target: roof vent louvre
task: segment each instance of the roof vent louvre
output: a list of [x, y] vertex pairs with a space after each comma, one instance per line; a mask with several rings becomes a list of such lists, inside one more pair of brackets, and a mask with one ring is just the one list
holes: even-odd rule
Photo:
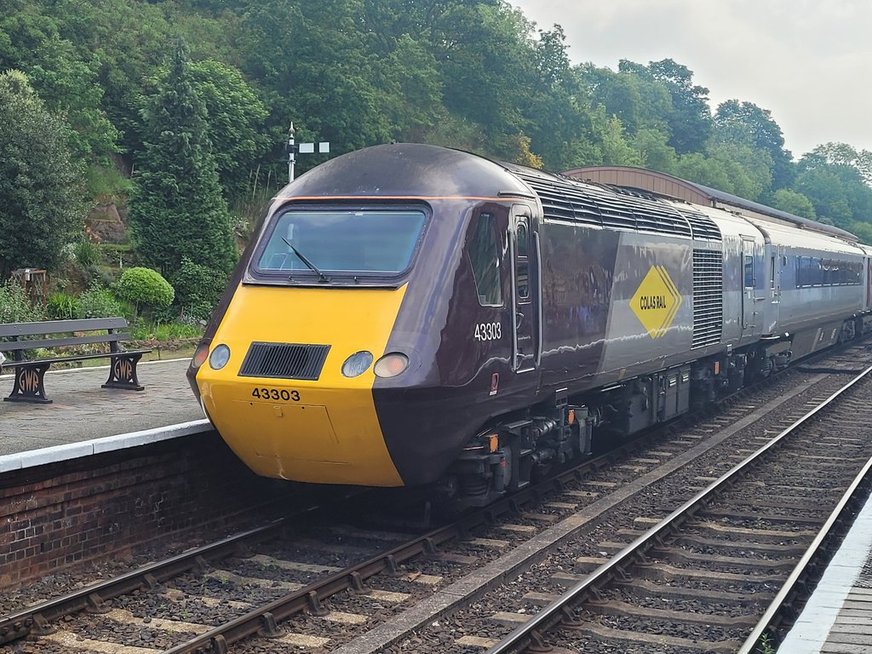
[[539, 197], [546, 218], [570, 221], [604, 227], [650, 233], [666, 234], [682, 237], [721, 240], [720, 231], [712, 220], [703, 214], [692, 211], [678, 209], [671, 204], [654, 197], [615, 187], [597, 185], [545, 174], [518, 166], [507, 165], [508, 170], [525, 182]]

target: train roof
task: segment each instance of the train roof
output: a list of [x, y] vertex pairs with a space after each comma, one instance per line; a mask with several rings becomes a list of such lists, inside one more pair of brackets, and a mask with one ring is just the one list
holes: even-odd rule
[[573, 179], [638, 190], [695, 204], [730, 210], [738, 209], [752, 212], [768, 218], [783, 221], [798, 227], [826, 234], [852, 242], [857, 242], [858, 238], [853, 234], [837, 227], [817, 222], [724, 192], [663, 173], [632, 167], [608, 166], [592, 166], [568, 170], [563, 174]]
[[287, 186], [279, 194], [278, 198], [363, 197], [484, 197], [493, 198], [509, 196], [532, 197], [530, 190], [516, 177], [499, 164], [483, 157], [462, 151], [424, 144], [402, 143], [368, 147], [333, 158], [309, 171]]

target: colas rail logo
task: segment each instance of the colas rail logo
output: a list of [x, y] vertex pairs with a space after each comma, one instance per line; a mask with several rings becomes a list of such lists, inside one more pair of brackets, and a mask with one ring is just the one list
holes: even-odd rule
[[651, 266], [648, 272], [630, 301], [630, 307], [646, 330], [651, 338], [658, 338], [664, 335], [672, 323], [682, 302], [682, 297], [672, 281], [666, 269], [662, 266]]

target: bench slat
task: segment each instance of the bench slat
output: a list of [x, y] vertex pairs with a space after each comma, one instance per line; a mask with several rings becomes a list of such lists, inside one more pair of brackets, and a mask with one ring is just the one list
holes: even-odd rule
[[68, 332], [127, 328], [128, 324], [126, 319], [122, 317], [113, 317], [109, 318], [100, 318], [86, 319], [12, 323], [0, 324], [0, 338], [25, 335], [40, 335], [64, 333]]
[[0, 351], [9, 352], [42, 348], [60, 347], [83, 344], [102, 343], [120, 342], [129, 340], [129, 335], [124, 333], [106, 334], [64, 338], [55, 338], [28, 340], [4, 342], [0, 342]]
[[21, 367], [31, 365], [31, 366], [46, 363], [50, 364], [88, 359], [107, 358], [120, 356], [151, 353], [152, 349], [143, 349], [141, 350], [120, 350], [115, 353], [108, 352], [104, 353], [97, 353], [64, 357], [16, 361], [7, 361], [2, 364], [2, 369]]

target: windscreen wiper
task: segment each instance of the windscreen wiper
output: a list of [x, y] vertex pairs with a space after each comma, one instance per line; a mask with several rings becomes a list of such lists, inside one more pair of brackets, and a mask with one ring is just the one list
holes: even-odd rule
[[328, 284], [331, 280], [307, 258], [290, 242], [282, 236], [281, 238], [293, 252], [305, 265], [319, 276], [320, 281]]

